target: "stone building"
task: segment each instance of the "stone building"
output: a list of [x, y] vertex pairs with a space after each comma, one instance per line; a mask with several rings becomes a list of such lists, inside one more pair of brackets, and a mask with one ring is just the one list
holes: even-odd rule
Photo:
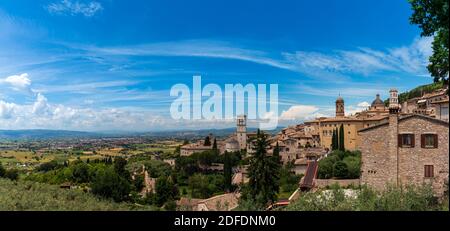
[[240, 149], [246, 149], [247, 147], [247, 132], [246, 125], [247, 119], [246, 115], [241, 115], [237, 117], [237, 125], [236, 138], [239, 144]]
[[361, 183], [366, 184], [380, 190], [384, 189], [389, 184], [397, 185], [404, 184], [414, 184], [419, 185], [425, 183], [431, 184], [437, 195], [441, 195], [444, 191], [444, 181], [448, 179], [449, 164], [448, 151], [449, 126], [448, 122], [420, 114], [400, 115], [397, 91], [393, 88], [390, 92], [389, 108], [390, 112], [388, 121], [357, 131], [361, 137], [359, 147], [362, 153]]
[[435, 109], [435, 118], [449, 122], [449, 100], [448, 95], [445, 99], [439, 100], [438, 100], [431, 102]]
[[[218, 149], [220, 153], [224, 153], [226, 151], [231, 152], [243, 150], [248, 149], [248, 141], [253, 135], [252, 133], [248, 133], [246, 126], [247, 119], [246, 115], [241, 115], [237, 117], [236, 124], [236, 133], [235, 133], [224, 140], [216, 140]], [[212, 151], [213, 145], [205, 145], [203, 140], [196, 141], [197, 142], [181, 146], [180, 151], [180, 156], [189, 156], [195, 153], [198, 153], [210, 150]], [[211, 133], [210, 136], [209, 134], [210, 140], [212, 143], [215, 138]]]
[[331, 148], [333, 130], [339, 130], [340, 126], [342, 125], [344, 129], [344, 144], [346, 149], [351, 150], [356, 150], [360, 139], [359, 135], [357, 131], [361, 129], [369, 127], [387, 121], [388, 115], [388, 109], [380, 98], [379, 94], [377, 94], [376, 98], [368, 109], [357, 113], [355, 115], [345, 116], [344, 109], [344, 100], [340, 95], [336, 101], [336, 117], [323, 117], [310, 121], [305, 122], [305, 130], [312, 131], [318, 135], [318, 139], [320, 142], [320, 146], [324, 148]]

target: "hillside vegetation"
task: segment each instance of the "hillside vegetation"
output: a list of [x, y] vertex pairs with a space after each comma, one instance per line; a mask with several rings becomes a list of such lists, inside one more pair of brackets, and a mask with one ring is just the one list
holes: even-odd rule
[[[426, 93], [430, 93], [436, 90], [444, 88], [444, 84], [441, 80], [441, 82], [431, 83], [432, 84], [422, 85], [417, 87], [409, 91], [408, 91], [401, 93], [398, 95], [399, 99], [399, 103], [402, 103], [410, 99], [417, 97], [419, 97]], [[389, 99], [386, 99], [385, 102], [386, 105], [388, 105]]]
[[155, 207], [145, 206], [139, 206], [129, 203], [117, 203], [110, 200], [101, 199], [90, 193], [86, 193], [82, 191], [74, 189], [62, 189], [57, 186], [29, 181], [13, 181], [0, 178], [0, 211], [24, 211], [29, 210], [36, 211], [118, 211], [141, 210], [155, 210]]

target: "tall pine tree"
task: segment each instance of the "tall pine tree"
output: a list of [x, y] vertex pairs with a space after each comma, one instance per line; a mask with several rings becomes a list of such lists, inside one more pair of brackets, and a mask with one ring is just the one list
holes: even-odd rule
[[231, 154], [227, 152], [225, 152], [224, 155], [224, 187], [227, 192], [231, 191], [232, 187], [232, 163]]
[[279, 161], [274, 161], [274, 158], [270, 156], [267, 156], [267, 147], [269, 146], [266, 135], [258, 130], [255, 148], [255, 152], [252, 156], [250, 160], [250, 165], [248, 169], [249, 179], [249, 198], [253, 200], [258, 207], [264, 208], [270, 203], [274, 203], [277, 199], [277, 194], [279, 190], [279, 178], [280, 166]]
[[344, 128], [342, 123], [339, 129], [339, 150], [344, 151], [345, 151], [345, 143]]
[[338, 148], [338, 141], [339, 143], [337, 135], [337, 129], [334, 129], [333, 132], [332, 136], [332, 140], [331, 149], [333, 150], [337, 150]]

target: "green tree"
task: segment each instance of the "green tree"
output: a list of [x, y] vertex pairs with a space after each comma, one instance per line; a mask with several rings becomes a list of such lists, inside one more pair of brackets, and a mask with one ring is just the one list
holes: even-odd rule
[[0, 177], [4, 177], [6, 171], [4, 167], [3, 167], [1, 163], [0, 164]]
[[214, 138], [213, 145], [212, 149], [217, 152], [218, 151], [217, 142], [216, 138]]
[[127, 160], [121, 157], [116, 157], [114, 160], [114, 169], [118, 174], [126, 179], [128, 179], [129, 175], [129, 173], [125, 168], [125, 167], [127, 164]]
[[347, 178], [348, 174], [348, 169], [347, 165], [343, 162], [341, 161], [339, 161], [335, 163], [333, 167], [333, 173], [334, 177], [344, 179], [342, 178]]
[[156, 182], [155, 189], [156, 194], [155, 197], [155, 201], [156, 205], [161, 206], [165, 204], [166, 202], [175, 200], [179, 198], [179, 192], [178, 188], [174, 183], [171, 177], [161, 176], [163, 177], [158, 178]]
[[337, 129], [333, 129], [332, 140], [331, 149], [333, 150], [337, 150], [339, 145], [338, 146], [339, 141], [338, 138]]
[[71, 168], [73, 168], [72, 173], [72, 178], [73, 182], [80, 183], [85, 183], [89, 181], [89, 168], [86, 163], [82, 162], [78, 162]]
[[209, 186], [208, 177], [202, 174], [197, 173], [188, 178], [190, 179], [188, 181], [188, 186], [191, 191], [192, 197], [197, 198], [207, 198], [211, 196], [211, 194]]
[[331, 158], [326, 158], [319, 161], [318, 172], [318, 178], [321, 179], [329, 179], [333, 177], [333, 169], [334, 163]]
[[117, 202], [127, 200], [131, 189], [130, 182], [129, 184], [128, 180], [122, 177], [113, 169], [109, 167], [110, 168], [98, 171], [91, 185], [92, 193], [103, 197], [110, 198]]
[[211, 146], [211, 144], [210, 137], [208, 136], [206, 136], [204, 142], [204, 146]]
[[223, 158], [224, 156], [224, 187], [226, 191], [231, 191], [232, 187], [232, 169], [233, 165], [231, 157], [231, 154], [227, 152], [225, 152]]
[[434, 40], [432, 45], [433, 53], [429, 60], [428, 70], [434, 78], [434, 82], [443, 81], [448, 85], [449, 67], [449, 11], [448, 13], [449, 4], [448, 0], [409, 0], [413, 11], [413, 13], [410, 18], [410, 22], [417, 25], [422, 29], [421, 36], [434, 36]]
[[344, 127], [342, 123], [339, 129], [339, 142], [338, 149], [342, 151], [345, 151], [345, 142]]
[[19, 176], [18, 171], [17, 169], [9, 169], [8, 171], [7, 169], [4, 175], [4, 177], [14, 181], [18, 179]]
[[348, 171], [348, 175], [347, 178], [352, 179], [356, 179], [360, 177], [360, 164], [361, 166], [360, 158], [359, 158], [355, 156], [348, 156], [344, 158], [343, 161], [347, 166]]
[[258, 206], [265, 207], [269, 203], [275, 202], [277, 198], [277, 194], [279, 190], [279, 164], [273, 161], [273, 157], [267, 156], [267, 147], [269, 146], [266, 135], [258, 129], [255, 147], [255, 152], [250, 159], [250, 165], [248, 169], [249, 179], [249, 186], [250, 186], [248, 198], [258, 204]]

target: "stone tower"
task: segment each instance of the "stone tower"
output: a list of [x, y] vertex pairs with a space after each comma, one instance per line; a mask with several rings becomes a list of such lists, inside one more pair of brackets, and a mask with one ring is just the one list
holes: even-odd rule
[[242, 150], [247, 148], [247, 143], [246, 124], [246, 115], [239, 115], [237, 118], [237, 133], [236, 131], [237, 140], [239, 144], [239, 148]]
[[344, 105], [344, 101], [342, 97], [340, 96], [339, 96], [336, 101], [336, 117], [343, 117], [345, 116]]
[[390, 91], [389, 106], [389, 125], [388, 138], [387, 136], [388, 142], [388, 155], [387, 162], [389, 166], [386, 167], [389, 173], [389, 182], [398, 185], [399, 182], [398, 177], [399, 166], [398, 155], [398, 116], [399, 110], [398, 95], [398, 91], [393, 87]]

